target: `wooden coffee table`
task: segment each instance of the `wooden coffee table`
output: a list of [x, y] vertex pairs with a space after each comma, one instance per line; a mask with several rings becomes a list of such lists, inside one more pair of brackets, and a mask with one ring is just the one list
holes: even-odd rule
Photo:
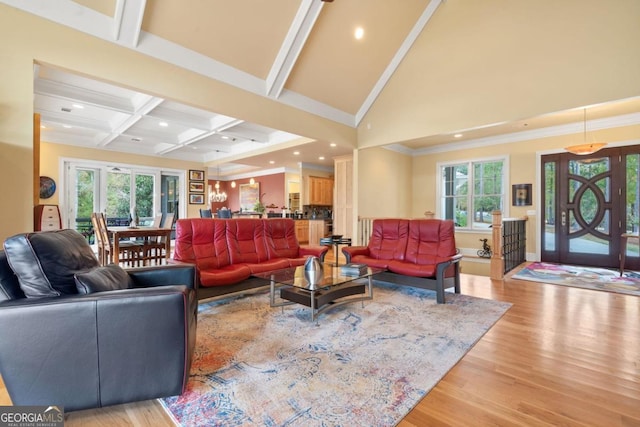
[[[324, 262], [322, 277], [315, 286], [311, 286], [305, 276], [304, 266], [294, 267], [255, 274], [253, 276], [270, 280], [270, 307], [281, 307], [293, 304], [300, 304], [311, 308], [311, 321], [315, 320], [316, 316], [329, 309], [348, 303], [369, 300], [373, 299], [372, 277], [384, 270], [370, 267], [358, 275], [342, 275], [339, 267]], [[280, 289], [280, 300], [277, 301], [276, 290]], [[366, 283], [358, 279], [367, 279]]]

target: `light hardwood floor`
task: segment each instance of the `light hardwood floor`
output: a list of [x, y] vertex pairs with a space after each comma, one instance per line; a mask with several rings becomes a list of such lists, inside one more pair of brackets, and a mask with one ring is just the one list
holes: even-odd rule
[[[510, 302], [514, 305], [493, 327], [409, 414], [400, 422], [399, 427], [449, 426], [640, 426], [640, 298], [632, 296], [507, 279], [503, 282], [493, 282], [486, 277], [463, 275], [461, 289], [464, 294]], [[156, 400], [96, 410], [80, 411], [68, 414], [65, 426], [167, 426], [173, 424]], [[0, 387], [0, 404], [8, 404], [6, 389]]]

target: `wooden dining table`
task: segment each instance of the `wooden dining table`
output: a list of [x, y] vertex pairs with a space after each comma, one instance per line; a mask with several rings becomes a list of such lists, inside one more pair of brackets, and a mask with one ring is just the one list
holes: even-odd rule
[[[119, 245], [121, 239], [131, 238], [142, 239], [146, 241], [154, 237], [164, 237], [165, 247], [165, 262], [168, 262], [170, 257], [171, 241], [171, 235], [172, 229], [168, 228], [141, 226], [136, 227], [124, 226], [109, 226], [108, 230], [113, 236], [113, 263], [117, 265], [119, 264]], [[143, 259], [143, 265], [148, 265], [148, 259]]]

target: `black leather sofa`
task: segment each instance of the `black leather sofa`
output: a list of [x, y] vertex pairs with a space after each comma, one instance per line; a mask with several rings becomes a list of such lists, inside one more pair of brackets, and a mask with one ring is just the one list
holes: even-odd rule
[[197, 304], [194, 267], [173, 265], [125, 270], [115, 266], [100, 267], [90, 247], [80, 234], [72, 230], [19, 234], [4, 241], [4, 251], [0, 251], [0, 373], [14, 405], [63, 405], [66, 411], [99, 407], [182, 394], [187, 383], [195, 342]]

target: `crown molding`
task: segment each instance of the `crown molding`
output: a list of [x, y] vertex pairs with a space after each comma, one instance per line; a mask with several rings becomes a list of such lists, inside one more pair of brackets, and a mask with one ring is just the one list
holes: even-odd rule
[[[412, 155], [416, 156], [462, 150], [481, 147], [519, 142], [537, 139], [580, 133], [584, 131], [584, 122], [576, 122], [569, 124], [505, 134], [446, 144], [412, 150]], [[624, 115], [586, 121], [587, 131], [593, 131], [621, 127], [640, 124], [640, 113], [633, 113]]]

